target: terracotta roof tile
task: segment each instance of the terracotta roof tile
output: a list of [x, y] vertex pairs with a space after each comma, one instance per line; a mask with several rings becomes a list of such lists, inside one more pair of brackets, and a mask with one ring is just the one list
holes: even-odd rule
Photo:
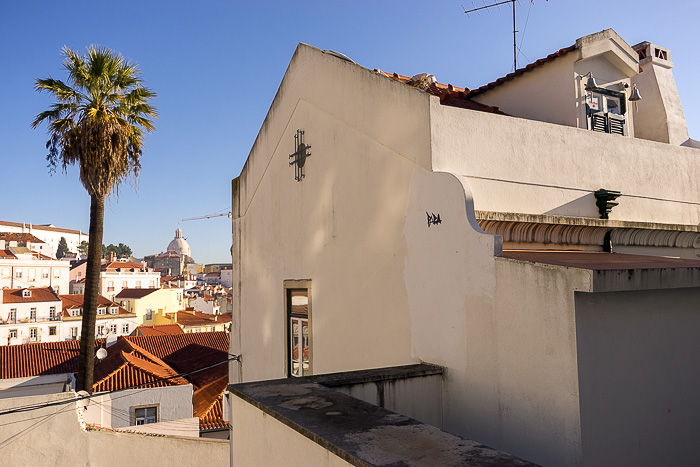
[[0, 240], [21, 242], [38, 243], [45, 243], [40, 239], [33, 235], [29, 233], [5, 232], [0, 232]]
[[160, 289], [152, 288], [128, 288], [123, 290], [115, 296], [115, 299], [121, 300], [132, 299], [139, 299], [151, 294], [155, 292]]
[[[467, 88], [456, 87], [451, 84], [445, 84], [436, 82], [429, 87], [426, 92], [432, 95], [439, 97], [441, 104], [449, 106], [497, 114], [506, 115], [496, 107], [479, 103], [470, 99], [468, 95], [471, 91]], [[396, 73], [390, 75], [386, 73], [374, 70], [397, 81], [404, 83], [408, 83], [411, 78], [407, 76], [400, 75]]]
[[[2, 300], [0, 303], [24, 303], [47, 302], [53, 302], [61, 300], [51, 287], [43, 287], [39, 288], [35, 288], [5, 289], [1, 291], [2, 295]], [[24, 290], [29, 291], [30, 296], [25, 298], [24, 294]]]
[[150, 268], [138, 263], [128, 262], [115, 261], [109, 262], [101, 265], [101, 270], [112, 269], [118, 270], [125, 269], [130, 269], [150, 271]]
[[14, 227], [25, 228], [33, 230], [46, 231], [58, 232], [75, 234], [79, 234], [87, 236], [88, 235], [78, 230], [67, 229], [48, 226], [23, 223], [10, 222], [6, 221], [0, 221], [0, 226], [9, 226]]
[[136, 331], [136, 335], [143, 336], [153, 336], [166, 334], [167, 335], [173, 335], [184, 334], [181, 328], [176, 324], [168, 324], [166, 325], [154, 325], [150, 326], [144, 325], [137, 327]]
[[534, 62], [516, 70], [492, 82], [466, 93], [466, 97], [469, 98], [476, 96], [494, 88], [506, 82], [510, 81], [523, 74], [552, 61], [577, 49], [575, 43], [574, 45], [560, 49], [544, 58], [539, 59]]

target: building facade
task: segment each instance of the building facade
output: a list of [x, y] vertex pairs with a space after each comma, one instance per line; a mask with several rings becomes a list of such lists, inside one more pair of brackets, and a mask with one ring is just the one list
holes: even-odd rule
[[[504, 78], [473, 91], [439, 83], [430, 75], [409, 77], [366, 69], [333, 53], [299, 45], [240, 176], [232, 181], [234, 312], [230, 353], [245, 356], [231, 366], [233, 383], [425, 363], [444, 367], [438, 428], [543, 465], [685, 464], [696, 455], [692, 437], [700, 432], [700, 409], [695, 402], [700, 376], [693, 356], [700, 348], [692, 330], [700, 328], [695, 304], [700, 296], [700, 189], [700, 153], [683, 133], [678, 108], [663, 117], [632, 112], [635, 87], [651, 105], [656, 96], [638, 74], [650, 45], [630, 46], [611, 29], [587, 37]], [[642, 127], [647, 117], [676, 136], [665, 141]], [[670, 79], [654, 83], [672, 96]], [[688, 183], [675, 183], [679, 172]]]

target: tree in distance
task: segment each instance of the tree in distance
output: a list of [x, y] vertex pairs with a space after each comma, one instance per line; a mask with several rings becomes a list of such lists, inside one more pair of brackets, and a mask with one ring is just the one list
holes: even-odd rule
[[67, 241], [65, 237], [61, 237], [57, 248], [56, 257], [58, 259], [64, 258], [68, 252], [69, 254], [68, 244], [67, 246]]
[[61, 50], [64, 57], [63, 65], [68, 74], [68, 82], [50, 78], [36, 79], [35, 90], [49, 92], [57, 100], [48, 109], [38, 114], [31, 124], [34, 129], [43, 122], [48, 124], [47, 159], [51, 173], [60, 165], [65, 174], [68, 166], [79, 165], [79, 179], [91, 198], [88, 254], [82, 324], [77, 389], [93, 393], [93, 381], [95, 346], [95, 328], [100, 271], [101, 248], [103, 237], [104, 203], [107, 197], [118, 194], [118, 186], [128, 179], [138, 177], [145, 133], [154, 131], [153, 119], [157, 118], [157, 111], [150, 103], [156, 94], [143, 85], [138, 66], [118, 53], [103, 47], [89, 46], [84, 55], [65, 47]]

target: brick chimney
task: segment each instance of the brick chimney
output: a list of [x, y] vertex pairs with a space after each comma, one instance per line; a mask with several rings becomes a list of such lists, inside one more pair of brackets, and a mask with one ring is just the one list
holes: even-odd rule
[[109, 257], [109, 262], [113, 262], [115, 261], [115, 257], [114, 252], [110, 252]]

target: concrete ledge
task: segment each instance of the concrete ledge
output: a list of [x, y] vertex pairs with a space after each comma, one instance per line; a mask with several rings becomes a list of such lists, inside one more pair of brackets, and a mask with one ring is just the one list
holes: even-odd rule
[[408, 365], [375, 369], [363, 370], [325, 374], [312, 376], [305, 378], [308, 381], [317, 383], [327, 387], [333, 387], [384, 381], [411, 378], [428, 376], [443, 375], [444, 369], [437, 365], [423, 363], [421, 364]]
[[493, 466], [531, 466], [535, 465], [508, 454], [484, 446], [474, 441], [463, 439], [412, 419], [351, 397], [327, 387], [318, 381], [326, 379], [326, 384], [345, 384], [349, 381], [362, 381], [381, 371], [394, 370], [398, 373], [416, 371], [430, 373], [438, 370], [432, 364], [348, 373], [345, 379], [342, 374], [324, 375], [305, 378], [294, 378], [229, 385], [230, 392], [354, 466]]

